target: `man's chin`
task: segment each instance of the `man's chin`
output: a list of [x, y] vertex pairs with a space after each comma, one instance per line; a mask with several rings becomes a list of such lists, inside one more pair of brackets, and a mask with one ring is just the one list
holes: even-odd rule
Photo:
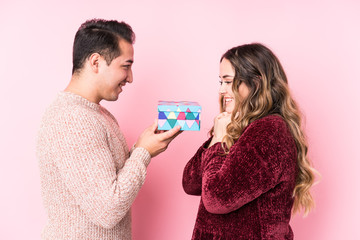
[[119, 95], [118, 94], [116, 95], [110, 96], [104, 99], [104, 100], [109, 101], [114, 101], [118, 100]]

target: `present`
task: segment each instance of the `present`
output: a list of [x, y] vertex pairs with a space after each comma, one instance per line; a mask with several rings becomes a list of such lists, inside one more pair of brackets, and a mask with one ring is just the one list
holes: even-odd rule
[[197, 102], [181, 101], [158, 101], [158, 130], [169, 130], [176, 126], [180, 125], [182, 130], [187, 131], [185, 130], [192, 131], [200, 131], [200, 120], [201, 106]]

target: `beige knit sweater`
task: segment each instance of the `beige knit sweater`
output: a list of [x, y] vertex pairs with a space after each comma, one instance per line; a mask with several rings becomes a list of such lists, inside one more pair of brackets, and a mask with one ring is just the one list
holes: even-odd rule
[[45, 113], [39, 132], [37, 148], [37, 155], [39, 160], [43, 201], [48, 214], [48, 223], [42, 234], [42, 239], [66, 240], [75, 239], [111, 239], [124, 240], [131, 239], [131, 215], [130, 208], [137, 194], [144, 182], [146, 174], [146, 168], [150, 161], [150, 153], [143, 148], [136, 148], [130, 153], [125, 139], [119, 128], [117, 121], [106, 109], [79, 96], [68, 92], [61, 92]]

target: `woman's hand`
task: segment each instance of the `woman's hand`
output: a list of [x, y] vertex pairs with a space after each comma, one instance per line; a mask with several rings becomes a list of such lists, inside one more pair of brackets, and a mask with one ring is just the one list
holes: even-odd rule
[[228, 125], [231, 121], [231, 113], [224, 112], [215, 117], [214, 122], [214, 134], [212, 140], [209, 145], [208, 147], [210, 147], [216, 143], [219, 142], [221, 142], [223, 138], [226, 134], [226, 129]]

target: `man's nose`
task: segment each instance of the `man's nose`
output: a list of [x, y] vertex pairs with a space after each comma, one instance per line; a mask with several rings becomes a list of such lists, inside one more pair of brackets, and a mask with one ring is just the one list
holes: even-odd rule
[[131, 70], [130, 70], [126, 79], [126, 80], [128, 83], [132, 83], [133, 81], [133, 75]]

